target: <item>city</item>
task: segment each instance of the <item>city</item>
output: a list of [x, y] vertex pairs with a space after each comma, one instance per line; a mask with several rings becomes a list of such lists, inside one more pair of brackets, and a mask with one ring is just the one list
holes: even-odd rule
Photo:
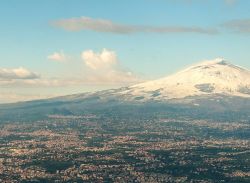
[[140, 119], [122, 118], [118, 120], [116, 116], [112, 118], [101, 118], [95, 115], [81, 116], [58, 116], [51, 116], [48, 120], [25, 123], [17, 122], [10, 124], [1, 124], [0, 137], [0, 181], [8, 183], [15, 182], [37, 182], [41, 181], [52, 182], [222, 182], [250, 182], [250, 177], [250, 128], [249, 121], [235, 122], [230, 123], [201, 120], [155, 119]]

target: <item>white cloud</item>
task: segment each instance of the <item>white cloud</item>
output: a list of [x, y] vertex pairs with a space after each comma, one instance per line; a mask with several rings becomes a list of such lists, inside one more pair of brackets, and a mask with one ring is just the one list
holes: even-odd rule
[[0, 68], [0, 80], [19, 80], [17, 79], [21, 80], [32, 79], [36, 79], [40, 77], [38, 74], [28, 70], [22, 67], [18, 67], [20, 68], [9, 69], [5, 68]]
[[55, 52], [47, 57], [48, 59], [54, 61], [59, 62], [63, 62], [67, 60], [69, 58], [63, 53], [65, 52], [61, 51], [59, 52]]
[[106, 49], [102, 49], [104, 50], [100, 53], [96, 53], [92, 50], [83, 51], [81, 56], [85, 63], [87, 67], [88, 67], [95, 70], [99, 69], [103, 69], [110, 68], [117, 64], [117, 57], [115, 52], [114, 51], [110, 51]]
[[74, 31], [89, 30], [98, 32], [102, 32], [120, 34], [142, 33], [159, 33], [163, 34], [170, 33], [189, 33], [210, 34], [215, 34], [219, 32], [215, 29], [198, 27], [194, 26], [162, 26], [140, 25], [130, 25], [117, 23], [113, 22], [110, 20], [100, 19], [96, 19], [88, 17], [80, 17], [76, 18], [72, 18], [55, 21], [52, 24], [57, 27], [62, 28], [69, 31]]
[[138, 77], [130, 71], [126, 70], [127, 69], [122, 68], [117, 57], [116, 53], [113, 51], [105, 49], [104, 49], [100, 52], [95, 52], [92, 50], [87, 50], [82, 52], [81, 56], [87, 68], [87, 72], [85, 76], [85, 80], [86, 82], [99, 83], [115, 83], [119, 84], [130, 83], [134, 83], [139, 81]]
[[0, 86], [15, 87], [38, 87], [57, 86], [61, 86], [71, 84], [75, 84], [75, 80], [68, 79], [68, 80], [57, 78], [43, 78], [38, 74], [22, 67], [18, 67], [20, 68], [14, 68], [10, 69], [4, 68], [0, 68]]

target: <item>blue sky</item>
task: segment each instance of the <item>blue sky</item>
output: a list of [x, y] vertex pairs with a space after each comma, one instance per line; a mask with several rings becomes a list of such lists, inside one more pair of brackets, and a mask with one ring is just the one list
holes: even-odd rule
[[8, 102], [90, 91], [122, 86], [150, 79], [154, 79], [168, 75], [199, 61], [222, 57], [235, 64], [250, 68], [250, 54], [249, 50], [250, 38], [250, 1], [242, 0], [128, 0], [124, 1], [112, 0], [101, 1], [95, 0], [42, 0], [38, 1], [28, 0], [2, 0], [0, 4], [0, 20], [1, 24], [0, 33], [1, 48], [0, 55], [0, 102]]

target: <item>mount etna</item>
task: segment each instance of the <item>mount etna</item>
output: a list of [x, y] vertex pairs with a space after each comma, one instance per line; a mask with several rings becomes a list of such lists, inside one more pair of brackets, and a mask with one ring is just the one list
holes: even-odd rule
[[5, 121], [20, 120], [45, 119], [52, 115], [59, 115], [68, 116], [75, 115], [79, 116], [87, 114], [100, 113], [107, 116], [110, 113], [118, 113], [122, 115], [144, 115], [148, 113], [155, 115], [158, 113], [168, 113], [169, 115], [194, 117], [232, 120], [244, 118], [249, 118], [250, 114], [250, 71], [239, 66], [234, 65], [222, 59], [217, 59], [203, 62], [189, 67], [174, 74], [157, 80], [149, 81], [131, 86], [115, 89], [86, 93], [65, 96], [48, 99], [0, 105], [0, 119]]

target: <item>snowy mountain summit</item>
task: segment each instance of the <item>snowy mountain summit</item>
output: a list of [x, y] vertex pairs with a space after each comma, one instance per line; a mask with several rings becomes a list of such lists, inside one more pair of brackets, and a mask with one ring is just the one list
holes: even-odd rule
[[169, 99], [178, 99], [193, 96], [220, 94], [230, 96], [250, 97], [250, 71], [241, 67], [232, 64], [218, 57], [217, 59], [200, 63], [187, 68], [170, 76], [156, 80], [143, 83], [135, 85], [130, 87], [126, 90], [120, 92], [123, 96], [138, 97], [145, 100], [150, 99], [160, 100]]

